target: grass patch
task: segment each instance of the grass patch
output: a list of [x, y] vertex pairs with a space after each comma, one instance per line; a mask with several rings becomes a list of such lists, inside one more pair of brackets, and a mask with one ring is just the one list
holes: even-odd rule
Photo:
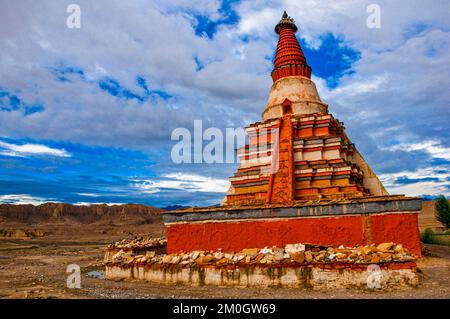
[[450, 246], [450, 231], [448, 230], [442, 233], [435, 233], [432, 229], [428, 228], [425, 231], [420, 234], [420, 238], [423, 243], [432, 244], [436, 244]]

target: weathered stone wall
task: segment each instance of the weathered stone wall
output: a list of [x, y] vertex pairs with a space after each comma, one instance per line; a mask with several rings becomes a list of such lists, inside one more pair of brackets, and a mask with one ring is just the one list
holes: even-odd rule
[[138, 255], [129, 252], [121, 251], [105, 262], [106, 270], [106, 279], [118, 280], [123, 279], [134, 279], [162, 283], [248, 287], [267, 287], [278, 286], [296, 288], [317, 288], [380, 287], [400, 287], [417, 285], [415, 257], [400, 244], [390, 242], [377, 245], [370, 245], [351, 247], [340, 246], [338, 248], [297, 243], [289, 244], [284, 247], [245, 248], [239, 252], [203, 251], [182, 252], [178, 254], [157, 254], [153, 251], [148, 251], [144, 254]]
[[[223, 268], [205, 266], [197, 268], [155, 268], [138, 265], [133, 265], [129, 267], [111, 265], [106, 267], [105, 278], [111, 280], [135, 279], [167, 284], [185, 284], [197, 286], [208, 285], [242, 287], [278, 287], [324, 289], [357, 288], [368, 289], [368, 278], [371, 274], [366, 266], [331, 269], [327, 269], [319, 267], [299, 267], [295, 268], [287, 267], [247, 267]], [[380, 283], [380, 288], [400, 288], [417, 286], [419, 282], [415, 269], [415, 264], [401, 264], [400, 270], [395, 267], [382, 266], [379, 273]]]

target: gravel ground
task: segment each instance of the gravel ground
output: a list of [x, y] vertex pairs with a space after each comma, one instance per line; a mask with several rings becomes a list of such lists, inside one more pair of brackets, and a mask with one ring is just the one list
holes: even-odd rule
[[[270, 288], [264, 289], [218, 287], [194, 287], [178, 285], [165, 285], [142, 282], [123, 281], [119, 282], [109, 281], [88, 277], [87, 272], [93, 269], [91, 265], [101, 262], [103, 255], [103, 249], [108, 242], [91, 240], [87, 241], [51, 241], [47, 240], [15, 241], [0, 240], [0, 298], [180, 298], [327, 298], [439, 298], [450, 299], [450, 247], [434, 245], [425, 245], [429, 255], [418, 261], [419, 273], [421, 280], [421, 284], [418, 288], [402, 290], [382, 291], [350, 290], [333, 290], [319, 291], [307, 289]], [[82, 268], [81, 289], [70, 289], [66, 287], [66, 267], [70, 264], [78, 264]]]

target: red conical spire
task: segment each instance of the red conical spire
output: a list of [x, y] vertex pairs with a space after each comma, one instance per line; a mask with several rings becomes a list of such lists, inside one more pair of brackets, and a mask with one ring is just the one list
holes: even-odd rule
[[284, 11], [282, 18], [276, 26], [275, 31], [279, 36], [274, 63], [274, 68], [271, 75], [274, 82], [281, 78], [289, 76], [304, 76], [310, 78], [311, 76], [311, 69], [307, 64], [306, 59], [296, 38], [295, 33], [297, 30], [294, 20], [287, 15], [286, 11]]

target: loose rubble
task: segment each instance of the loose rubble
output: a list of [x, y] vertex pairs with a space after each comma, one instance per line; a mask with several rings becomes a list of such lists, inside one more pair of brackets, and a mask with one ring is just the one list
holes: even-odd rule
[[[352, 247], [341, 246], [337, 248], [304, 244], [290, 244], [282, 248], [278, 247], [248, 248], [238, 252], [221, 252], [203, 251], [183, 252], [176, 254], [161, 254], [154, 250], [155, 244], [147, 241], [135, 241], [126, 243], [119, 242], [114, 245], [114, 249], [122, 248], [113, 255], [109, 255], [105, 264], [124, 265], [131, 265], [138, 264], [167, 266], [176, 265], [183, 267], [212, 266], [219, 267], [223, 266], [264, 265], [283, 265], [287, 266], [323, 264], [372, 264], [395, 263], [413, 262], [416, 258], [400, 244], [386, 243]], [[129, 248], [138, 246], [140, 253], [133, 253], [136, 249]], [[159, 246], [166, 242], [157, 238]], [[149, 251], [144, 251], [143, 247], [149, 247]]]
[[125, 239], [111, 244], [107, 246], [106, 251], [104, 257], [104, 262], [107, 263], [112, 262], [118, 260], [128, 260], [132, 259], [136, 256], [147, 255], [152, 257], [156, 255], [166, 254], [166, 247], [167, 243], [166, 239], [162, 238], [150, 238], [138, 237], [131, 240]]
[[145, 239], [144, 237], [138, 237], [131, 240], [124, 239], [120, 241], [112, 243], [113, 244], [108, 245], [107, 249], [111, 249], [132, 250], [143, 250], [166, 246], [167, 242], [166, 238], [149, 238]]

